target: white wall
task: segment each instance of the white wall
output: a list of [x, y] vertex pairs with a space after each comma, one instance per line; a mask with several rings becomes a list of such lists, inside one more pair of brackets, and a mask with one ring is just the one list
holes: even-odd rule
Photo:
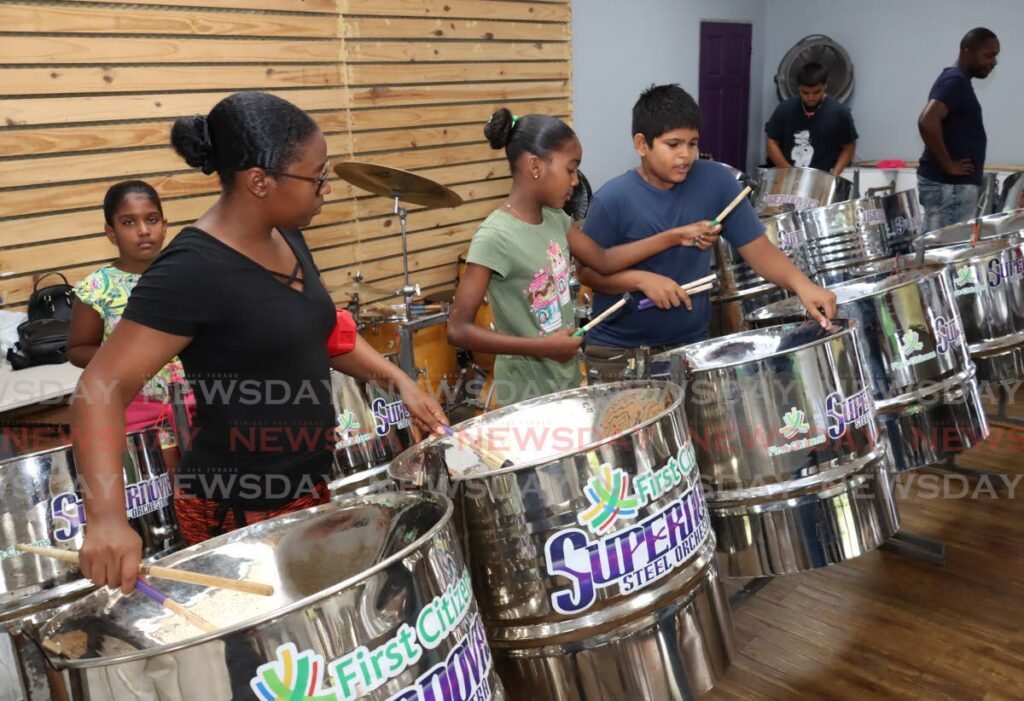
[[753, 24], [753, 52], [751, 70], [750, 134], [748, 138], [749, 166], [758, 159], [762, 128], [763, 71], [764, 57], [764, 0], [572, 0], [573, 24], [573, 74], [574, 124], [585, 150], [581, 168], [595, 189], [612, 177], [638, 164], [631, 140], [631, 109], [641, 91], [653, 83], [678, 83], [696, 97], [698, 92], [700, 21], [745, 21]]
[[960, 39], [967, 30], [977, 26], [986, 26], [1000, 37], [1002, 48], [997, 69], [988, 79], [973, 81], [983, 109], [988, 137], [988, 163], [1024, 163], [1024, 138], [1020, 136], [1021, 105], [1024, 83], [1024, 0], [985, 0], [978, 2], [951, 0], [766, 0], [765, 27], [766, 43], [762, 125], [778, 103], [773, 78], [783, 56], [798, 41], [809, 34], [824, 33], [842, 45], [850, 55], [855, 67], [854, 95], [850, 104], [860, 137], [856, 159], [901, 159], [916, 162], [924, 148], [915, 123], [927, 100], [929, 88], [942, 69], [955, 63]]

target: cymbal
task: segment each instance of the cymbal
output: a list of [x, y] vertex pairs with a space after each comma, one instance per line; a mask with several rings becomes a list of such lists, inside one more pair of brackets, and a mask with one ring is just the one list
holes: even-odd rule
[[334, 172], [344, 180], [375, 195], [391, 198], [397, 197], [403, 202], [423, 206], [429, 208], [454, 207], [462, 204], [462, 198], [448, 187], [419, 175], [406, 171], [385, 166], [351, 161], [334, 165]]

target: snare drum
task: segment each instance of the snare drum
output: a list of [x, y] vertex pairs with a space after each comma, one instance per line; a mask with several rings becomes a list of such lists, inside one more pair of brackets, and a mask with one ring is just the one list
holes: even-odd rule
[[[494, 315], [487, 297], [485, 296], [475, 316], [475, 324], [480, 327], [491, 331], [495, 331]], [[495, 355], [476, 352], [471, 352], [473, 362], [480, 368], [489, 374], [493, 372], [495, 361]], [[467, 264], [467, 251], [458, 256], [457, 280], [462, 280]]]
[[[456, 388], [459, 376], [456, 349], [447, 343], [447, 322], [440, 322], [413, 332], [413, 350], [416, 368], [420, 371], [417, 379], [423, 389], [434, 396], [445, 398], [447, 389]], [[371, 346], [397, 364], [400, 341], [400, 324], [405, 321], [405, 305], [386, 305], [366, 309], [359, 318], [362, 326], [360, 334]], [[442, 314], [444, 309], [439, 305], [425, 305], [416, 309], [424, 309], [426, 314]]]

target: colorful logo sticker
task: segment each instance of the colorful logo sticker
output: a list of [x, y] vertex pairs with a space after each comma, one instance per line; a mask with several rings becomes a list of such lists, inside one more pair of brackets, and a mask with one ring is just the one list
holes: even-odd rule
[[824, 435], [806, 438], [798, 438], [798, 436], [809, 434], [810, 426], [805, 411], [794, 406], [782, 416], [783, 426], [777, 430], [788, 443], [781, 445], [768, 446], [767, 452], [770, 457], [775, 457], [810, 448], [823, 444], [826, 440]]
[[664, 508], [626, 529], [622, 529], [596, 540], [585, 531], [575, 528], [558, 531], [545, 542], [546, 571], [550, 576], [568, 579], [569, 586], [551, 593], [551, 602], [554, 609], [562, 614], [577, 614], [591, 608], [601, 590], [614, 586], [622, 596], [638, 591], [669, 575], [687, 562], [704, 544], [711, 535], [706, 505], [699, 480]]
[[909, 329], [896, 339], [896, 346], [901, 359], [891, 362], [891, 369], [895, 371], [902, 370], [932, 360], [936, 358], [936, 352], [932, 351], [921, 355], [916, 355], [924, 349], [924, 344], [918, 331], [914, 329]]
[[610, 530], [620, 516], [624, 518], [636, 517], [638, 500], [629, 495], [630, 475], [618, 468], [613, 469], [609, 464], [602, 464], [600, 477], [596, 476], [590, 478], [583, 492], [592, 505], [591, 508], [579, 514], [579, 522], [587, 527], [591, 532], [602, 535]]
[[[631, 478], [622, 470], [603, 463], [598, 476], [591, 477], [583, 491], [593, 506], [577, 516], [579, 522], [587, 527], [590, 533], [575, 527], [556, 532], [545, 544], [546, 570], [549, 576], [567, 578], [572, 583], [569, 588], [552, 594], [551, 603], [561, 613], [578, 613], [590, 607], [596, 599], [598, 590], [616, 585], [623, 594], [637, 591], [662, 578], [684, 564], [709, 536], [710, 531], [704, 498], [698, 481], [680, 495], [671, 499], [662, 509], [639, 522], [610, 534], [611, 526], [619, 519], [635, 518], [641, 508], [663, 497], [688, 479], [697, 465], [692, 443], [686, 441], [662, 468], [639, 473]], [[592, 541], [591, 533], [597, 535], [608, 534]]]
[[917, 331], [910, 329], [903, 334], [900, 343], [900, 351], [903, 356], [908, 357], [919, 351], [923, 350], [924, 346]]
[[948, 353], [956, 342], [963, 336], [963, 328], [956, 318], [948, 319], [942, 316], [935, 317], [935, 330], [937, 343], [936, 349], [939, 353], [944, 354]]
[[793, 407], [783, 417], [784, 426], [778, 430], [786, 440], [792, 440], [798, 435], [808, 433], [810, 427], [805, 418], [805, 411]]
[[368, 442], [373, 439], [373, 435], [368, 433], [360, 433], [361, 425], [353, 412], [346, 410], [339, 413], [336, 418], [337, 428], [337, 440], [335, 444], [335, 449], [339, 450]]
[[965, 265], [956, 269], [954, 279], [954, 295], [958, 297], [976, 293], [983, 289], [979, 282], [976, 270], [970, 265]]
[[294, 643], [285, 643], [277, 648], [277, 659], [258, 668], [256, 677], [250, 681], [250, 685], [257, 697], [262, 701], [338, 701], [335, 689], [322, 689], [322, 672], [324, 668], [324, 662], [321, 656], [309, 651], [298, 652]]

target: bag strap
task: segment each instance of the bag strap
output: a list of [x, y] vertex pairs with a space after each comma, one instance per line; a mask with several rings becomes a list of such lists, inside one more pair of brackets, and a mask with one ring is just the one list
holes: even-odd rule
[[33, 288], [33, 292], [36, 292], [38, 289], [39, 283], [45, 278], [52, 275], [57, 275], [62, 279], [64, 284], [70, 287], [69, 283], [66, 277], [61, 273], [57, 271], [50, 271], [37, 278], [34, 284]]

